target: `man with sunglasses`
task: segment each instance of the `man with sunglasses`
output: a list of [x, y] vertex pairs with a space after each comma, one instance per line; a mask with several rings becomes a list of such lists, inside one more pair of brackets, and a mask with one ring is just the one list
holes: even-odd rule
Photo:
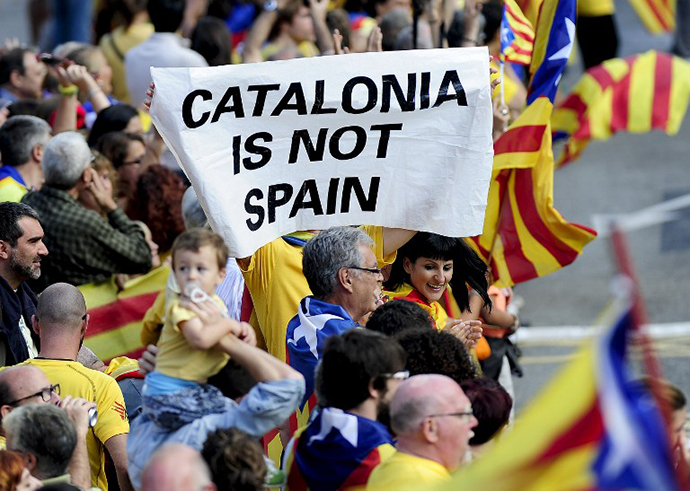
[[[2, 430], [2, 420], [16, 408], [28, 405], [53, 404], [58, 406], [66, 412], [74, 426], [77, 433], [77, 444], [72, 455], [69, 470], [72, 482], [84, 488], [91, 487], [91, 478], [86, 440], [86, 436], [89, 430], [89, 411], [96, 406], [85, 399], [70, 396], [60, 397], [61, 389], [59, 384], [52, 384], [41, 370], [29, 365], [19, 365], [5, 369], [0, 372], [0, 430]], [[0, 439], [0, 448], [5, 448], [4, 432]]]
[[400, 489], [408, 488], [412, 485], [418, 487], [442, 482], [450, 479], [450, 474], [459, 468], [465, 460], [469, 439], [473, 436], [472, 429], [478, 423], [472, 412], [471, 404], [459, 385], [450, 378], [443, 375], [430, 374], [413, 376], [401, 384], [392, 399], [390, 407], [392, 429], [397, 435], [396, 453], [373, 471], [367, 485], [367, 490]]

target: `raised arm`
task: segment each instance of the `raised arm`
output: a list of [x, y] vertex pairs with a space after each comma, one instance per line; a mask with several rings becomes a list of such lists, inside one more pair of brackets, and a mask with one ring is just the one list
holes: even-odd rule
[[410, 240], [416, 233], [416, 231], [396, 228], [387, 228], [383, 227], [383, 252], [384, 256], [388, 256], [396, 251]]

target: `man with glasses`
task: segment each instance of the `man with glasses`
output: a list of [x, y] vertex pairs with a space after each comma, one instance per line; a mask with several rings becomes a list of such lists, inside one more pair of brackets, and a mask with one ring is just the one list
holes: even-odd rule
[[[89, 430], [89, 410], [96, 406], [85, 399], [67, 396], [60, 399], [61, 389], [60, 384], [52, 384], [41, 370], [29, 365], [19, 365], [5, 369], [0, 372], [0, 430], [5, 417], [17, 408], [30, 405], [57, 405], [66, 412], [77, 433], [77, 443], [69, 467], [72, 482], [84, 488], [91, 487], [91, 478], [86, 441], [86, 436]], [[5, 447], [5, 437], [0, 435], [0, 449]]]
[[301, 300], [297, 315], [290, 320], [287, 327], [287, 356], [289, 364], [305, 377], [306, 391], [298, 412], [298, 421], [293, 422], [291, 431], [308, 422], [308, 412], [315, 402], [313, 395], [315, 366], [320, 358], [324, 341], [330, 337], [347, 331], [358, 325], [358, 320], [372, 312], [381, 304], [381, 284], [383, 280], [373, 248], [373, 240], [361, 229], [350, 227], [333, 227], [317, 234], [306, 243], [303, 249], [303, 271], [312, 294]]
[[[91, 166], [92, 154], [84, 138], [76, 132], [63, 132], [52, 138], [45, 148], [42, 164], [45, 182], [39, 191], [29, 193], [22, 198], [22, 202], [31, 206], [40, 214], [45, 231], [46, 246], [51, 250], [50, 260], [45, 261], [42, 287], [60, 281], [76, 285], [104, 280], [117, 273], [135, 274], [146, 273], [151, 267], [151, 252], [142, 229], [118, 207], [112, 195], [112, 190], [105, 186], [97, 172]], [[84, 207], [76, 199], [82, 191], [90, 192], [106, 217]]]
[[126, 448], [129, 426], [123, 395], [115, 379], [101, 372], [87, 368], [77, 361], [77, 355], [82, 344], [89, 320], [83, 295], [76, 287], [63, 283], [58, 283], [46, 288], [39, 298], [36, 314], [33, 318], [33, 329], [40, 336], [41, 346], [38, 357], [24, 362], [39, 369], [54, 383], [59, 384], [62, 394], [82, 398], [96, 405], [98, 416], [92, 430], [85, 435], [91, 471], [91, 486], [107, 491], [108, 487], [104, 464], [105, 460], [104, 449], [108, 450], [116, 471], [121, 490], [132, 489], [127, 473], [127, 455]]
[[405, 367], [405, 353], [396, 341], [376, 332], [358, 329], [331, 337], [325, 341], [322, 358], [316, 376], [316, 390], [321, 408], [306, 428], [297, 432], [287, 449], [284, 468], [288, 476], [287, 485], [289, 489], [339, 489], [360, 487], [365, 485], [373, 469], [381, 462], [394, 454], [393, 440], [384, 422], [388, 421], [388, 404], [402, 382], [409, 376], [409, 372], [401, 370]]
[[402, 489], [406, 487], [430, 485], [450, 479], [450, 474], [461, 466], [465, 459], [468, 449], [468, 443], [473, 434], [471, 429], [478, 424], [472, 412], [471, 403], [457, 383], [444, 375], [431, 374], [413, 376], [401, 384], [393, 398], [390, 407], [392, 428], [398, 437], [396, 453], [373, 471], [367, 485], [367, 490]]

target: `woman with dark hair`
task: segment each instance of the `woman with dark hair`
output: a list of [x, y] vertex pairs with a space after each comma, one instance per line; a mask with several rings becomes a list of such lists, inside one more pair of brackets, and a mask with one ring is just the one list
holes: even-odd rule
[[175, 172], [160, 165], [151, 165], [139, 177], [133, 197], [126, 210], [128, 216], [134, 220], [139, 220], [147, 224], [151, 230], [153, 242], [157, 244], [162, 252], [169, 251], [175, 238], [185, 230], [181, 207], [182, 198], [185, 190], [183, 183]]
[[207, 62], [209, 66], [215, 66], [231, 64], [231, 56], [232, 48], [230, 34], [226, 25], [223, 21], [216, 17], [203, 17], [199, 20], [191, 38], [191, 49], [202, 55]]
[[[420, 232], [398, 250], [397, 258], [392, 266], [390, 275], [384, 286], [390, 296], [416, 302], [426, 310], [432, 318], [437, 329], [446, 329], [461, 339], [470, 348], [474, 347], [481, 334], [478, 321], [472, 320], [465, 314], [469, 309], [469, 296], [465, 283], [469, 284], [474, 292], [490, 305], [490, 301], [486, 292], [485, 265], [462, 240], [424, 232]], [[447, 290], [454, 277], [456, 263], [462, 266], [457, 269], [458, 277], [453, 281], [460, 293], [454, 300]], [[455, 318], [449, 317], [449, 311]]]
[[97, 150], [111, 162], [117, 173], [117, 193], [116, 197], [119, 207], [126, 210], [128, 203], [132, 198], [143, 166], [142, 161], [146, 153], [146, 149], [143, 138], [139, 135], [117, 131], [104, 134], [98, 141]]
[[100, 111], [94, 123], [88, 138], [88, 143], [91, 148], [95, 147], [101, 137], [107, 133], [115, 131], [120, 131], [137, 134], [142, 134], [143, 130], [142, 123], [138, 111], [132, 106], [125, 104], [117, 104], [109, 107]]
[[498, 436], [504, 428], [508, 425], [513, 404], [513, 400], [506, 390], [496, 381], [487, 377], [482, 377], [460, 382], [463, 391], [470, 401], [472, 405], [473, 414], [478, 423], [473, 429], [474, 434], [469, 443], [473, 456], [477, 457], [486, 451], [487, 444]]

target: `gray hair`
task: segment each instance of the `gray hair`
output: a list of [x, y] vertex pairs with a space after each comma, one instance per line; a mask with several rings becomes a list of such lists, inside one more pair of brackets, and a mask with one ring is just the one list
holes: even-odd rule
[[412, 434], [416, 432], [420, 424], [429, 414], [433, 413], [433, 410], [436, 406], [436, 401], [425, 398], [411, 398], [395, 406], [391, 406], [390, 411], [390, 417], [391, 427], [396, 435], [403, 435]]
[[184, 223], [187, 230], [195, 228], [210, 228], [206, 214], [201, 206], [194, 188], [190, 186], [184, 193], [181, 206]]
[[38, 145], [45, 147], [50, 139], [51, 133], [51, 129], [48, 123], [42, 119], [29, 115], [19, 115], [9, 118], [0, 128], [0, 151], [3, 165], [18, 166], [27, 163], [32, 157], [33, 149]]
[[77, 443], [77, 436], [76, 431], [66, 412], [51, 404], [21, 406], [15, 409], [2, 421], [7, 435], [8, 450], [16, 451], [22, 454], [34, 454], [37, 462], [35, 471], [36, 477], [43, 480], [65, 474]]
[[92, 156], [91, 151], [85, 139], [77, 132], [64, 132], [54, 136], [46, 146], [42, 162], [42, 166], [46, 184], [57, 189], [66, 190], [72, 189], [79, 181], [84, 171], [90, 164]]
[[359, 245], [371, 246], [375, 243], [365, 232], [357, 228], [349, 227], [332, 227], [319, 233], [307, 242], [303, 249], [303, 273], [313, 294], [318, 298], [326, 297], [334, 293], [338, 281], [337, 276], [340, 269], [348, 267], [361, 267], [363, 259], [359, 249]]

